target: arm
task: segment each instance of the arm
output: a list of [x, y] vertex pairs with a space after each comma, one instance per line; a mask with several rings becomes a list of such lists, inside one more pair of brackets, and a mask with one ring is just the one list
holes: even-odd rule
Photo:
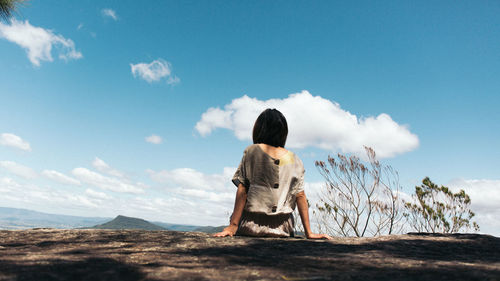
[[306, 196], [304, 191], [302, 191], [296, 194], [296, 201], [301, 220], [304, 227], [305, 234], [308, 239], [321, 239], [323, 238], [328, 239], [332, 239], [331, 237], [325, 234], [318, 234], [312, 233], [310, 226], [308, 210], [308, 205]]
[[233, 213], [230, 220], [230, 225], [220, 232], [213, 235], [219, 237], [229, 236], [233, 236], [236, 232], [246, 203], [247, 195], [246, 188], [240, 183], [238, 186]]

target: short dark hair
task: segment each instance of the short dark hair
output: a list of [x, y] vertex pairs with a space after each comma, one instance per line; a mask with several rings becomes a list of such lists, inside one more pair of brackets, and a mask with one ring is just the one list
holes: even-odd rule
[[286, 119], [283, 114], [279, 111], [275, 109], [268, 108], [261, 113], [255, 122], [253, 129], [253, 140], [254, 144], [258, 143], [262, 143], [276, 147], [284, 147], [286, 142], [288, 132], [288, 128]]

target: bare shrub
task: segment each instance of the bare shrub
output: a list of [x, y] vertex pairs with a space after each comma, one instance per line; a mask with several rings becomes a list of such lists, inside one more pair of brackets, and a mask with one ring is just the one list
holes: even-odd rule
[[315, 164], [326, 183], [313, 214], [317, 220], [320, 231], [333, 235], [362, 237], [368, 234], [375, 236], [386, 234], [398, 233], [401, 229], [402, 211], [402, 202], [399, 197], [401, 189], [398, 173], [392, 167], [381, 165], [376, 158], [375, 150], [365, 147], [368, 160], [366, 164], [354, 155], [349, 157], [339, 153], [336, 158], [329, 156], [327, 163], [317, 160]]

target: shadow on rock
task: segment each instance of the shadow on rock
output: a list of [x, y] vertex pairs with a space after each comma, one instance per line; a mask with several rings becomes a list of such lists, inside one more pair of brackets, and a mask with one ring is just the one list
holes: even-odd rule
[[109, 258], [89, 258], [84, 260], [78, 261], [56, 260], [46, 261], [42, 264], [36, 264], [28, 265], [24, 264], [20, 265], [15, 263], [0, 261], [0, 271], [4, 277], [12, 276], [14, 280], [118, 280], [140, 280], [144, 278], [144, 274], [140, 272], [139, 268], [136, 266], [125, 264]]
[[[214, 246], [203, 248], [195, 248], [177, 251], [176, 254], [198, 257], [204, 257], [209, 261], [214, 262], [214, 266], [222, 264], [234, 264], [254, 268], [271, 268], [292, 276], [315, 276], [319, 279], [358, 280], [500, 280], [500, 269], [497, 264], [500, 260], [500, 239], [492, 236], [477, 235], [473, 237], [465, 236], [453, 236], [454, 240], [432, 240], [419, 238], [382, 241], [375, 240], [359, 244], [353, 244], [295, 239], [248, 239], [244, 245], [225, 246]], [[493, 265], [488, 268], [481, 266], [475, 268], [473, 263]]]

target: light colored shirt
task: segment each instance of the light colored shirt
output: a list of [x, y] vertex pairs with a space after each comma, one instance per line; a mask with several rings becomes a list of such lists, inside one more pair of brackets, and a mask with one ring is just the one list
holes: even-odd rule
[[246, 148], [239, 166], [232, 180], [237, 187], [240, 183], [247, 188], [247, 201], [245, 206], [245, 210], [251, 212], [264, 213], [268, 215], [285, 214], [292, 213], [295, 208], [296, 202], [295, 198], [296, 194], [304, 190], [304, 174], [305, 172], [302, 161], [292, 152], [288, 151], [285, 155], [278, 159], [272, 157], [261, 149], [259, 145], [253, 144]]

